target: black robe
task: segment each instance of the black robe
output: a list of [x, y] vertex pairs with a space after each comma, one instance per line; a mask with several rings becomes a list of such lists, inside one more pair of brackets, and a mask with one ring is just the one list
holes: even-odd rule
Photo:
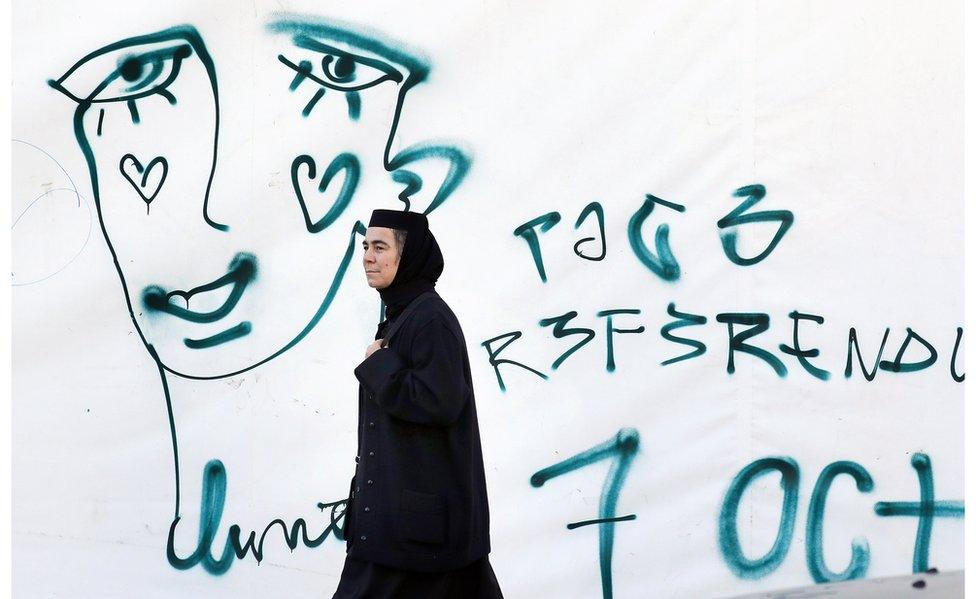
[[[454, 314], [436, 292], [408, 315], [388, 348], [378, 349], [354, 370], [359, 382], [359, 454], [346, 515], [347, 558], [408, 571], [429, 573], [456, 570], [487, 556], [490, 550], [488, 504], [481, 445], [469, 362], [462, 330]], [[375, 338], [382, 338], [387, 326], [381, 325]]]

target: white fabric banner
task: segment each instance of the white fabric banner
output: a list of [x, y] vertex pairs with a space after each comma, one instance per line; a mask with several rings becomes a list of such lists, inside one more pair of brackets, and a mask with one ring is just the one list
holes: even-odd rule
[[409, 2], [65, 2], [15, 2], [13, 108], [13, 585], [17, 597], [332, 597], [346, 553], [338, 535], [356, 446], [357, 382], [352, 373], [372, 339], [382, 306], [362, 274], [360, 242], [372, 208], [426, 211], [447, 263], [437, 288], [463, 325], [474, 378], [491, 510], [492, 563], [506, 597], [709, 597], [963, 567], [963, 183], [962, 2]]

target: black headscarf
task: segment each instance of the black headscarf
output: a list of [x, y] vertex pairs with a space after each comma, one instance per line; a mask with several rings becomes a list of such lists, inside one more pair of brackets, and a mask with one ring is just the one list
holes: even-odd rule
[[382, 227], [407, 231], [407, 237], [400, 256], [396, 274], [390, 285], [385, 288], [378, 290], [385, 305], [387, 321], [394, 319], [414, 298], [426, 291], [432, 290], [444, 267], [443, 257], [435, 238], [429, 229], [426, 216], [420, 213], [405, 211], [378, 209], [373, 211], [368, 226]]

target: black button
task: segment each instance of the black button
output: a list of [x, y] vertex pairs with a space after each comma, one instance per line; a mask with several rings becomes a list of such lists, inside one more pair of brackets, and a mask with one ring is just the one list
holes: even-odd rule
[[357, 455], [355, 458], [355, 462], [358, 463], [360, 462], [360, 456]]
[[370, 509], [368, 506], [364, 508], [365, 513], [370, 511]]
[[373, 451], [370, 451], [369, 454], [370, 457], [373, 457], [375, 455]]
[[360, 537], [362, 541], [364, 541], [368, 538], [364, 535]]
[[375, 426], [374, 422], [369, 422], [369, 427], [371, 428], [375, 427]]
[[374, 484], [373, 483], [373, 482], [370, 478], [368, 481], [367, 479], [367, 484], [370, 485]]
[[356, 492], [360, 492], [360, 488], [358, 485], [356, 488]]

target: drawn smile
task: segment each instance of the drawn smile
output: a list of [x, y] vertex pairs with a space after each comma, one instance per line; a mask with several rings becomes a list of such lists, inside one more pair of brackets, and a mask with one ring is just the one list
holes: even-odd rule
[[[227, 316], [236, 306], [248, 284], [255, 278], [257, 271], [257, 260], [252, 254], [240, 252], [233, 257], [226, 274], [215, 280], [187, 291], [177, 289], [167, 292], [161, 286], [155, 285], [146, 287], [143, 292], [143, 303], [147, 310], [166, 313], [194, 323], [210, 323], [218, 321]], [[211, 347], [243, 336], [251, 332], [250, 322], [244, 321], [225, 331], [204, 339], [184, 339], [184, 343], [191, 348], [197, 349]], [[211, 311], [198, 311], [190, 309], [190, 300], [194, 295], [219, 290], [229, 285], [232, 286], [230, 293], [221, 305]], [[176, 296], [182, 297], [185, 307], [181, 306], [171, 300]]]

